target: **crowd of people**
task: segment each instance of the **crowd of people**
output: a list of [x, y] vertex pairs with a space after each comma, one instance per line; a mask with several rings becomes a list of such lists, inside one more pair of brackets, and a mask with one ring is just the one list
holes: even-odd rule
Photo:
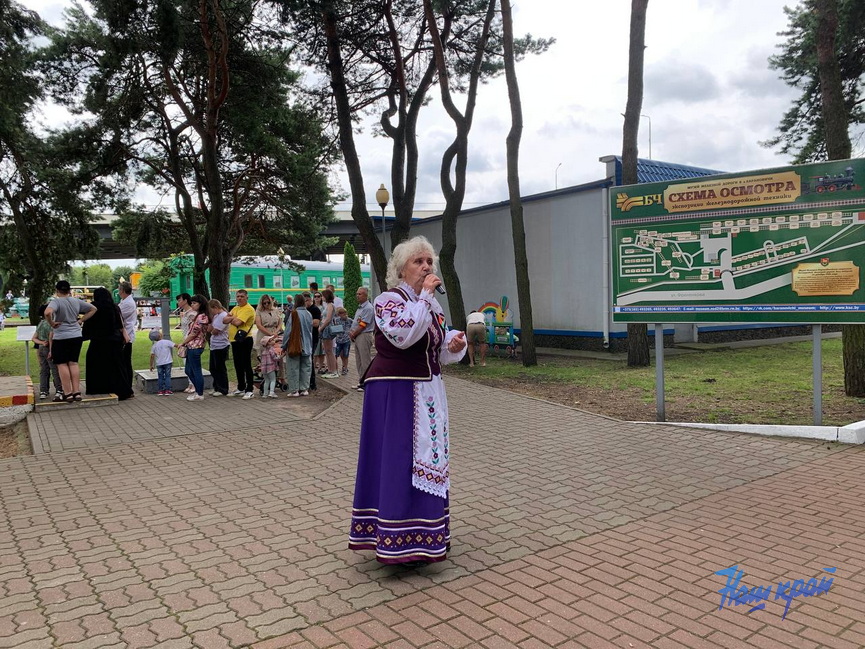
[[[185, 359], [184, 368], [190, 384], [186, 388], [190, 402], [205, 398], [201, 358], [206, 347], [210, 347], [209, 370], [214, 383], [209, 396], [235, 396], [247, 401], [259, 394], [264, 398], [278, 398], [278, 390], [286, 391], [289, 398], [308, 396], [310, 391], [316, 389], [315, 376], [332, 379], [348, 374], [348, 361], [352, 341], [364, 348], [357, 360], [358, 375], [362, 377], [371, 359], [373, 311], [368, 303], [368, 289], [362, 287], [356, 292], [360, 307], [355, 318], [350, 318], [331, 285], [319, 292], [313, 283], [311, 290], [296, 294], [291, 303], [280, 307], [272, 296], [262, 295], [255, 309], [248, 303], [248, 292], [242, 288], [235, 293], [236, 305], [227, 311], [219, 301], [181, 293], [176, 299], [181, 310], [182, 341], [175, 346], [176, 355]], [[237, 381], [235, 389], [230, 391], [226, 360], [230, 348]], [[172, 394], [171, 387], [160, 385], [159, 395]], [[152, 356], [152, 366], [159, 367], [155, 347]], [[357, 384], [354, 389], [362, 390], [364, 386]]]
[[[173, 395], [171, 372], [176, 355], [184, 360], [189, 401], [204, 400], [202, 357], [209, 346], [209, 369], [214, 381], [211, 395], [253, 399], [257, 389], [263, 398], [276, 398], [280, 381], [287, 385], [289, 399], [306, 396], [315, 386], [316, 373], [334, 379], [347, 373], [350, 346], [355, 345], [360, 390], [365, 390], [349, 541], [351, 550], [372, 550], [379, 562], [412, 566], [444, 560], [450, 547], [449, 487], [450, 436], [448, 407], [441, 367], [464, 358], [469, 344], [466, 333], [450, 329], [434, 292], [442, 283], [435, 273], [437, 257], [430, 243], [422, 236], [397, 244], [388, 263], [387, 286], [371, 305], [366, 287], [357, 290], [359, 308], [351, 319], [331, 288], [295, 294], [292, 303], [280, 309], [272, 297], [264, 294], [255, 309], [249, 304], [247, 290], [236, 291], [236, 304], [229, 311], [218, 301], [199, 295], [178, 294], [182, 340], [176, 343], [159, 330], [150, 330], [151, 368], [157, 371], [159, 395]], [[128, 284], [120, 284], [121, 303], [115, 306], [107, 289], [97, 289], [91, 303], [69, 296], [69, 282], [60, 281], [54, 298], [39, 311], [44, 316], [33, 339], [40, 347], [41, 398], [47, 397], [50, 376], [54, 377], [57, 401], [80, 401], [78, 358], [84, 337], [90, 340], [87, 356], [87, 388], [131, 397], [131, 349], [137, 322], [137, 311]], [[481, 345], [481, 364], [485, 363], [480, 319], [473, 318], [470, 339], [473, 347]], [[238, 383], [231, 391], [226, 368], [230, 349]]]
[[[179, 358], [189, 382], [184, 391], [189, 401], [204, 400], [204, 355], [209, 349], [209, 371], [213, 381], [210, 396], [237, 396], [246, 401], [255, 397], [276, 398], [283, 389], [293, 398], [306, 396], [316, 388], [316, 373], [330, 379], [346, 375], [352, 342], [358, 347], [357, 372], [361, 377], [372, 359], [373, 315], [365, 286], [356, 291], [360, 307], [355, 318], [350, 318], [331, 285], [321, 292], [314, 283], [310, 290], [296, 294], [292, 302], [281, 307], [272, 296], [262, 294], [256, 307], [250, 306], [248, 292], [242, 289], [235, 293], [236, 304], [228, 311], [220, 301], [186, 293], [176, 296], [180, 317], [181, 341], [175, 344], [165, 332], [150, 329], [150, 369], [156, 371], [158, 396], [174, 395], [171, 371]], [[71, 295], [68, 281], [57, 282], [55, 296], [40, 309], [40, 322], [32, 340], [39, 351], [40, 373], [40, 400], [49, 398], [52, 377], [55, 403], [81, 401], [79, 358], [84, 340], [90, 341], [86, 355], [86, 394], [115, 393], [121, 401], [134, 397], [132, 351], [138, 328], [138, 311], [129, 282], [119, 283], [119, 304], [115, 304], [107, 288], [95, 289], [91, 303]], [[235, 389], [230, 389], [227, 365], [230, 352], [237, 379]], [[359, 383], [353, 389], [364, 390]]]

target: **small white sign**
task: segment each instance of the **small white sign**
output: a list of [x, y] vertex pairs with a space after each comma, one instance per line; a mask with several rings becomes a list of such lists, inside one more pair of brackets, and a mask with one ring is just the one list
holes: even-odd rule
[[16, 329], [16, 341], [30, 341], [35, 333], [37, 328], [36, 326], [18, 326]]

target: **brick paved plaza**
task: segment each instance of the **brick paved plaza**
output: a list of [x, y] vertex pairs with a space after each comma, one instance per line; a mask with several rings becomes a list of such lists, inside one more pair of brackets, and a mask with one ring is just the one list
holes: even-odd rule
[[[43, 453], [0, 461], [0, 647], [23, 649], [126, 647], [275, 649], [281, 647], [525, 647], [865, 647], [865, 507], [861, 499], [865, 454], [860, 447], [625, 423], [448, 377], [453, 447], [452, 519], [453, 551], [447, 561], [417, 570], [383, 566], [346, 548], [362, 395], [353, 392], [313, 420], [298, 415], [287, 401], [208, 399], [196, 404], [146, 395], [114, 406], [31, 415], [31, 431], [42, 436]], [[824, 568], [838, 567], [829, 593], [795, 599], [783, 621], [784, 601], [770, 598], [763, 611], [743, 605], [718, 609], [724, 580], [713, 572], [739, 564], [747, 587], [821, 576]], [[332, 381], [351, 385], [352, 376]]]

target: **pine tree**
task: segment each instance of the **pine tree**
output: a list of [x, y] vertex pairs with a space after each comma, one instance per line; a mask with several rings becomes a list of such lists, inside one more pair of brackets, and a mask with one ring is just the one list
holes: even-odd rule
[[88, 189], [91, 199], [97, 195], [79, 161], [70, 158], [61, 139], [55, 136], [46, 136], [34, 130], [34, 110], [46, 91], [45, 80], [38, 74], [35, 44], [49, 30], [37, 14], [10, 0], [0, 0], [0, 105], [0, 224], [0, 271], [11, 289], [17, 292], [26, 283], [30, 301], [30, 320], [34, 325], [38, 320], [38, 306], [51, 292], [53, 283], [71, 260], [91, 258], [98, 252], [99, 235], [89, 224], [93, 204], [84, 198]]
[[344, 307], [347, 311], [349, 316], [353, 318], [358, 307], [358, 303], [356, 295], [357, 290], [363, 285], [359, 259], [351, 242], [346, 242], [344, 246], [344, 261], [343, 276], [344, 298], [343, 296]]
[[[778, 35], [787, 39], [779, 45], [780, 54], [769, 58], [770, 66], [779, 71], [781, 79], [801, 92], [780, 122], [777, 136], [761, 143], [764, 147], [777, 148], [782, 153], [791, 155], [794, 164], [834, 159], [828, 149], [826, 117], [823, 104], [826, 100], [820, 71], [819, 52], [822, 3], [814, 0], [805, 0], [795, 7], [783, 9], [788, 17], [788, 29]], [[831, 30], [834, 34], [834, 50], [832, 54], [836, 67], [834, 85], [840, 85], [843, 108], [833, 108], [844, 113], [843, 123], [856, 134], [865, 123], [865, 6], [861, 0], [837, 0], [833, 13], [837, 21]], [[838, 127], [829, 125], [834, 135]]]

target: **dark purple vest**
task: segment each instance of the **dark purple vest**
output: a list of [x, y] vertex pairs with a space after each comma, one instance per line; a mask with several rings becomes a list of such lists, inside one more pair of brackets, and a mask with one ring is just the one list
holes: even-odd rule
[[[375, 380], [396, 379], [430, 381], [433, 376], [441, 373], [439, 358], [439, 351], [444, 337], [443, 318], [431, 311], [432, 320], [424, 336], [408, 348], [401, 349], [392, 344], [385, 334], [380, 330], [376, 322], [375, 337], [376, 355], [373, 359], [362, 380], [364, 382]], [[413, 301], [402, 289], [396, 288], [390, 290], [399, 294], [408, 302]], [[389, 317], [385, 310], [383, 317]]]

